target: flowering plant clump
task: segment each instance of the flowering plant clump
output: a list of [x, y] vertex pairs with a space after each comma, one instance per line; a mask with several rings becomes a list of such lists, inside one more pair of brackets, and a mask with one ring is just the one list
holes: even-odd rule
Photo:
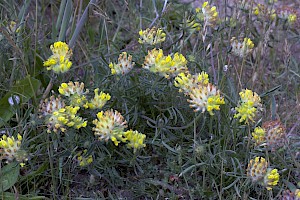
[[163, 51], [162, 49], [156, 50], [158, 49], [154, 49], [150, 51], [148, 51], [148, 55], [145, 58], [143, 68], [155, 73], [158, 73], [166, 78], [174, 77], [180, 73], [183, 73], [188, 71], [187, 65], [186, 67], [187, 61], [186, 59], [182, 54], [176, 53], [174, 55], [172, 59], [171, 55], [165, 56], [164, 57]]
[[45, 122], [47, 123], [48, 131], [49, 132], [54, 131], [56, 134], [60, 129], [61, 133], [66, 131], [66, 127], [72, 127], [76, 129], [87, 126], [87, 122], [85, 121], [80, 117], [76, 115], [80, 107], [76, 106], [75, 107], [71, 106], [65, 106], [65, 102], [61, 98], [60, 96], [56, 97], [52, 96], [48, 99], [46, 99], [40, 103], [40, 118], [45, 118]]
[[253, 49], [254, 45], [254, 44], [250, 38], [244, 38], [244, 39], [242, 43], [238, 41], [234, 36], [231, 40], [232, 53], [237, 56], [241, 57], [241, 58], [245, 57], [251, 53]]
[[155, 45], [161, 43], [165, 41], [166, 35], [161, 28], [152, 27], [151, 29], [147, 28], [146, 30], [140, 30], [139, 33], [140, 39], [139, 37], [138, 41], [140, 44], [144, 44]]
[[0, 161], [4, 159], [8, 161], [9, 162], [14, 160], [14, 159], [21, 163], [19, 164], [22, 166], [26, 165], [22, 162], [25, 160], [27, 160], [27, 153], [23, 150], [21, 149], [22, 137], [19, 133], [17, 136], [17, 140], [12, 136], [3, 135], [0, 139]]
[[290, 25], [294, 24], [297, 20], [297, 13], [293, 8], [287, 7], [284, 7], [280, 8], [277, 12], [278, 18], [282, 20], [287, 20], [287, 21]]
[[56, 73], [62, 73], [66, 72], [71, 68], [72, 64], [73, 63], [69, 60], [72, 54], [72, 52], [69, 48], [69, 47], [66, 43], [59, 41], [51, 45], [50, 48], [53, 54], [44, 62], [44, 66], [47, 67], [47, 70], [52, 70]]
[[253, 182], [257, 182], [265, 186], [267, 190], [271, 190], [273, 186], [275, 186], [278, 184], [279, 178], [278, 170], [276, 169], [268, 168], [268, 162], [262, 157], [256, 157], [255, 159], [251, 159], [249, 163], [248, 164], [247, 171], [247, 175], [252, 181]]
[[254, 121], [254, 117], [256, 116], [257, 112], [257, 110], [261, 110], [262, 105], [260, 104], [261, 100], [257, 93], [253, 92], [252, 91], [247, 89], [243, 89], [242, 92], [239, 93], [241, 99], [239, 105], [234, 109], [238, 112], [234, 115], [234, 118], [240, 118], [239, 122], [244, 122], [247, 124], [249, 123], [249, 119], [251, 121]]
[[124, 132], [124, 135], [128, 143], [127, 142], [127, 146], [130, 148], [133, 148], [135, 153], [137, 150], [146, 146], [144, 143], [144, 141], [146, 137], [146, 135], [138, 132], [138, 131], [129, 130], [129, 131]]
[[108, 93], [105, 93], [101, 91], [100, 92], [99, 94], [99, 90], [101, 89], [97, 88], [94, 91], [94, 98], [87, 102], [84, 106], [85, 108], [94, 109], [101, 109], [111, 97]]
[[131, 71], [136, 63], [132, 62], [132, 56], [127, 54], [126, 52], [122, 52], [119, 56], [117, 65], [116, 63], [110, 63], [109, 66], [111, 69], [111, 73], [120, 75], [118, 74], [124, 75]]
[[176, 77], [175, 78], [174, 83], [175, 87], [177, 87], [179, 88], [179, 92], [182, 92], [186, 94], [187, 96], [191, 91], [192, 89], [196, 88], [200, 85], [208, 85], [209, 81], [209, 78], [207, 73], [203, 71], [202, 72], [194, 75], [192, 75], [188, 72], [189, 73], [181, 73]]
[[127, 140], [124, 136], [124, 130], [127, 126], [127, 122], [125, 121], [123, 117], [118, 111], [109, 110], [104, 112], [102, 111], [97, 113], [97, 119], [93, 120], [93, 124], [96, 126], [93, 129], [95, 135], [98, 136], [98, 139], [107, 141], [109, 140], [113, 141], [117, 147], [120, 142], [124, 142]]
[[202, 4], [202, 8], [196, 8], [196, 13], [198, 13], [198, 18], [203, 19], [204, 21], [205, 26], [211, 26], [211, 27], [215, 26], [215, 25], [218, 20], [218, 13], [216, 9], [216, 6], [210, 6], [207, 0]]
[[62, 83], [60, 86], [58, 90], [61, 95], [68, 97], [69, 101], [70, 101], [70, 105], [77, 106], [83, 106], [86, 102], [87, 100], [85, 95], [90, 91], [88, 90], [84, 91], [84, 84], [83, 82], [79, 83], [80, 82], [74, 82], [74, 84], [71, 80], [69, 83]]

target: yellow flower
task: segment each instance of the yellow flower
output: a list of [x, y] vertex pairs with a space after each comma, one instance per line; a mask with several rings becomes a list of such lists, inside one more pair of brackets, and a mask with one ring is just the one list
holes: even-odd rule
[[200, 23], [196, 22], [196, 20], [194, 19], [187, 19], [186, 23], [188, 28], [189, 28], [189, 31], [192, 32], [196, 31], [200, 31], [201, 27]]
[[15, 160], [14, 159], [21, 163], [23, 162], [21, 161], [27, 160], [27, 153], [23, 150], [21, 149], [22, 137], [20, 134], [18, 134], [16, 139], [12, 136], [3, 135], [1, 139], [0, 137], [0, 149], [1, 147], [0, 156], [0, 160], [5, 159], [10, 162], [11, 161]]
[[296, 200], [300, 200], [300, 189], [296, 189], [295, 192], [295, 194]]
[[68, 59], [71, 57], [72, 53], [72, 51], [71, 51], [66, 43], [59, 41], [60, 42], [55, 42], [54, 44], [50, 46], [51, 52], [52, 50], [53, 55], [49, 57], [49, 59], [44, 62], [44, 66], [47, 67], [47, 70], [52, 70], [56, 73], [62, 73], [66, 72], [71, 68], [72, 64], [72, 62]]
[[220, 110], [220, 105], [225, 104], [225, 103], [224, 99], [220, 97], [220, 92], [215, 86], [210, 83], [206, 84], [208, 85], [198, 85], [198, 87], [193, 87], [189, 93], [191, 99], [188, 99], [189, 104], [190, 102], [190, 107], [195, 109], [194, 112], [198, 112], [199, 111], [203, 112], [208, 111], [210, 115], [214, 115], [212, 111], [215, 110]]
[[124, 132], [124, 135], [128, 143], [127, 142], [127, 146], [130, 148], [133, 148], [135, 153], [137, 150], [146, 146], [144, 143], [144, 141], [146, 137], [146, 135], [138, 132], [139, 131], [134, 131], [131, 130]]
[[295, 23], [297, 19], [297, 15], [295, 14], [290, 14], [288, 17], [288, 23], [290, 24], [294, 24]]
[[139, 31], [139, 35], [140, 37], [138, 41], [140, 44], [144, 44], [155, 45], [161, 43], [166, 40], [165, 39], [166, 35], [161, 28], [152, 27], [151, 29], [147, 28], [146, 30], [141, 30]]
[[218, 19], [218, 12], [216, 11], [216, 7], [214, 6], [211, 7], [208, 2], [207, 0], [206, 2], [204, 2], [201, 9], [202, 13], [200, 13], [200, 8], [196, 8], [196, 13], [200, 14], [199, 18], [204, 20], [204, 23], [209, 26], [214, 26], [216, 23]]
[[123, 117], [118, 111], [109, 110], [104, 112], [102, 111], [97, 113], [97, 119], [93, 120], [93, 124], [96, 126], [91, 130], [93, 130], [95, 135], [98, 136], [98, 139], [108, 141], [109, 139], [114, 142], [114, 143], [117, 147], [120, 142], [124, 142], [127, 140], [124, 136], [124, 130], [127, 126], [127, 122], [125, 121]]
[[58, 90], [60, 94], [65, 96], [68, 97], [69, 97], [70, 105], [77, 106], [83, 106], [86, 102], [87, 101], [86, 98], [85, 94], [86, 94], [90, 91], [88, 90], [84, 91], [84, 83], [81, 83], [77, 82], [73, 83], [71, 80], [68, 84], [66, 83], [62, 83], [60, 86]]
[[266, 134], [264, 129], [260, 127], [256, 127], [254, 130], [254, 132], [252, 132], [252, 138], [256, 145], [259, 145], [265, 142], [266, 140]]
[[162, 49], [158, 50], [154, 49], [150, 51], [148, 51], [148, 55], [145, 58], [143, 68], [147, 69], [152, 72], [154, 73], [158, 73], [166, 78], [174, 77], [180, 73], [189, 71], [188, 70], [186, 65], [187, 61], [186, 59], [182, 54], [176, 53], [174, 55], [172, 59], [171, 55], [165, 56], [164, 55]]
[[264, 184], [267, 189], [267, 190], [271, 190], [272, 188], [272, 186], [276, 186], [278, 184], [279, 178], [280, 177], [277, 169], [270, 169], [270, 167], [267, 171], [266, 175], [264, 177]]
[[48, 130], [48, 132], [54, 131], [56, 134], [60, 129], [61, 133], [66, 131], [66, 127], [72, 127], [76, 129], [78, 129], [82, 127], [86, 127], [87, 123], [86, 121], [85, 121], [80, 117], [76, 115], [78, 111], [81, 108], [78, 106], [65, 106], [65, 104], [63, 100], [59, 97], [55, 98], [54, 96], [51, 96], [50, 99], [46, 99], [40, 104], [40, 108], [39, 112], [41, 113], [40, 118], [44, 117], [47, 124]]
[[254, 44], [250, 38], [244, 38], [243, 42], [239, 42], [234, 36], [231, 40], [232, 53], [242, 58], [245, 57], [251, 53], [254, 47]]
[[108, 100], [110, 100], [111, 96], [107, 93], [102, 92], [102, 90], [99, 94], [99, 88], [96, 88], [94, 91], [95, 94], [93, 99], [84, 105], [85, 108], [96, 109], [100, 109], [105, 105]]
[[257, 16], [259, 17], [257, 18], [261, 18], [267, 20], [269, 19], [274, 20], [276, 17], [276, 11], [268, 6], [266, 6], [262, 4], [257, 4], [257, 6], [253, 8], [253, 14]]
[[250, 119], [250, 121], [254, 121], [254, 117], [256, 116], [258, 108], [260, 111], [261, 109], [261, 100], [257, 93], [250, 91], [252, 90], [244, 89], [243, 91], [239, 93], [241, 99], [239, 105], [234, 109], [238, 112], [234, 115], [234, 118], [240, 118], [239, 122], [244, 122], [247, 124], [248, 124]]
[[175, 87], [177, 87], [179, 88], [179, 92], [183, 92], [187, 95], [190, 93], [191, 89], [198, 87], [200, 85], [204, 86], [208, 84], [209, 82], [209, 78], [207, 73], [203, 71], [202, 72], [194, 75], [191, 75], [189, 72], [185, 73], [181, 73], [176, 77], [175, 78], [174, 83]]
[[124, 75], [128, 73], [128, 72], [132, 70], [135, 64], [136, 63], [132, 62], [132, 56], [127, 54], [126, 52], [122, 52], [119, 56], [118, 61], [118, 63], [110, 63], [109, 66], [111, 69], [111, 73], [114, 74], [119, 74]]
[[263, 179], [267, 171], [268, 162], [262, 157], [256, 157], [255, 159], [251, 159], [248, 164], [247, 170], [247, 176], [250, 177], [253, 182], [255, 182], [259, 181]]

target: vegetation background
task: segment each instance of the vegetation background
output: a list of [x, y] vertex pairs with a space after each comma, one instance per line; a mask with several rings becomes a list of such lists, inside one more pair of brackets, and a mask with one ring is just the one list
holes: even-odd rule
[[[20, 168], [17, 162], [8, 163], [1, 159], [0, 172], [0, 196], [4, 199], [283, 199], [287, 196], [296, 199], [292, 194], [286, 194], [287, 190], [294, 192], [300, 188], [300, 86], [300, 24], [299, 1], [246, 1], [239, 0], [209, 1], [210, 5], [216, 6], [219, 16], [216, 26], [208, 28], [206, 34], [201, 20], [197, 21], [195, 8], [202, 7], [204, 1], [170, 0], [105, 0], [101, 1], [93, 0], [54, 0], [50, 1], [36, 0], [0, 0], [1, 27], [0, 32], [0, 98], [1, 134], [17, 135], [19, 133], [23, 136], [22, 147], [27, 153], [27, 160], [24, 167]], [[58, 88], [63, 82], [82, 81], [88, 89], [99, 88], [113, 97], [102, 110], [117, 109], [125, 118], [129, 127], [146, 135], [146, 147], [134, 153], [124, 145], [115, 146], [112, 142], [98, 141], [92, 130], [92, 124], [78, 130], [70, 129], [64, 134], [48, 133], [45, 123], [39, 116], [40, 101], [53, 94], [58, 94]], [[187, 58], [189, 71], [193, 73], [208, 72], [211, 82], [217, 86], [226, 102], [212, 117], [209, 113], [193, 112], [186, 100], [188, 98], [174, 86], [172, 79], [167, 79], [142, 67], [148, 51], [155, 47], [163, 49], [165, 55], [179, 52]], [[265, 121], [279, 119], [285, 127], [285, 145], [275, 151], [254, 144], [251, 140], [251, 132]], [[272, 167], [278, 169], [281, 178], [276, 186], [270, 191], [260, 184], [251, 182], [246, 172], [248, 161], [257, 156], [266, 157]], [[256, 118], [255, 123], [245, 124], [234, 118], [234, 109], [239, 103], [239, 92], [247, 88], [260, 95], [264, 109]], [[72, 68], [67, 73], [55, 75], [42, 64], [51, 54], [49, 46], [58, 41], [64, 41], [69, 44], [72, 50]], [[134, 57], [135, 67], [129, 74], [122, 76], [112, 75], [109, 66], [109, 62], [116, 62], [120, 52], [126, 52]], [[139, 31], [154, 26], [162, 28], [166, 35], [166, 41], [153, 47], [138, 43]], [[240, 40], [246, 37], [253, 41], [254, 49], [249, 56], [242, 58], [233, 55], [231, 43], [232, 36]], [[279, 18], [271, 19], [272, 8], [277, 15], [283, 10], [296, 14], [298, 18], [292, 23]], [[93, 162], [83, 167], [78, 164], [78, 152], [85, 149], [93, 158]], [[266, 12], [256, 16], [252, 10], [259, 3], [265, 5]], [[22, 97], [20, 104], [9, 105], [8, 98], [15, 94]], [[90, 122], [96, 117], [96, 113], [81, 113]], [[244, 3], [249, 3], [252, 7], [245, 9]], [[195, 23], [200, 25], [200, 31], [194, 28]]]

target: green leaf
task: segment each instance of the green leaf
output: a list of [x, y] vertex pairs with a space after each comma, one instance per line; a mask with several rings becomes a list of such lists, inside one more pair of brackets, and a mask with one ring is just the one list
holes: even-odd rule
[[14, 95], [16, 95], [20, 97], [20, 104], [25, 103], [31, 98], [35, 96], [35, 93], [40, 86], [40, 81], [36, 79], [29, 76], [26, 77], [26, 78], [19, 81], [13, 86], [12, 87], [8, 93], [0, 100], [0, 127], [1, 127], [15, 114], [13, 106], [9, 105], [8, 99]]
[[8, 189], [14, 185], [17, 181], [19, 174], [20, 166], [18, 162], [13, 162], [8, 164], [2, 168], [1, 167], [0, 176], [0, 193], [7, 190]]

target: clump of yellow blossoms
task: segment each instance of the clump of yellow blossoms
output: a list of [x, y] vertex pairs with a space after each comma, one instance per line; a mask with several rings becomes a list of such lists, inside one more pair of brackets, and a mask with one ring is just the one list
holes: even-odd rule
[[234, 116], [234, 118], [240, 118], [239, 122], [244, 122], [247, 124], [248, 124], [250, 119], [250, 121], [254, 121], [254, 117], [256, 116], [257, 112], [257, 110], [261, 110], [261, 100], [257, 93], [253, 92], [252, 91], [247, 89], [243, 89], [242, 92], [239, 93], [241, 99], [239, 103], [238, 107], [235, 108], [236, 112], [237, 112]]
[[93, 129], [95, 135], [98, 136], [98, 139], [107, 141], [109, 140], [113, 141], [117, 147], [120, 142], [124, 142], [127, 140], [126, 139], [123, 134], [124, 130], [127, 126], [127, 122], [125, 121], [123, 117], [118, 111], [109, 110], [104, 112], [102, 111], [97, 113], [97, 119], [93, 120], [93, 124], [96, 126]]
[[56, 73], [62, 73], [66, 72], [71, 68], [72, 64], [73, 63], [69, 60], [72, 54], [72, 52], [69, 48], [69, 47], [66, 43], [59, 41], [60, 42], [55, 42], [54, 44], [50, 46], [50, 48], [53, 54], [45, 61], [43, 65], [48, 68], [46, 69], [48, 70], [52, 70]]
[[174, 85], [179, 88], [179, 92], [184, 92], [184, 94], [190, 96], [191, 99], [186, 100], [190, 103], [190, 107], [193, 108], [195, 112], [201, 111], [202, 112], [208, 111], [210, 115], [214, 115], [212, 111], [215, 110], [220, 110], [220, 105], [225, 104], [225, 103], [224, 99], [220, 97], [220, 92], [213, 84], [209, 83], [209, 80], [208, 75], [206, 72], [202, 72], [195, 75], [192, 75], [188, 73], [181, 73], [176, 77], [175, 78]]
[[176, 77], [175, 78], [174, 83], [175, 87], [177, 87], [179, 88], [179, 92], [184, 92], [187, 96], [191, 91], [192, 89], [197, 87], [200, 85], [207, 85], [209, 82], [209, 78], [207, 73], [203, 71], [202, 72], [194, 75], [192, 75], [188, 72], [189, 73], [181, 73]]
[[278, 171], [279, 170], [275, 169], [268, 168], [268, 162], [262, 157], [256, 157], [255, 159], [251, 159], [249, 163], [248, 162], [247, 172], [247, 176], [253, 181], [251, 182], [256, 182], [260, 183], [266, 187], [268, 189], [266, 190], [271, 190], [273, 185], [274, 186], [277, 185], [279, 180], [279, 176]]
[[264, 177], [264, 186], [268, 189], [266, 190], [271, 190], [274, 185], [275, 187], [278, 183], [280, 175], [279, 174], [277, 169], [268, 169], [266, 175]]
[[138, 132], [138, 131], [129, 130], [129, 131], [124, 132], [124, 135], [128, 143], [127, 142], [127, 146], [130, 148], [132, 148], [134, 149], [134, 153], [139, 149], [145, 147], [144, 141], [146, 137], [146, 135]]
[[8, 161], [9, 162], [14, 160], [14, 159], [18, 161], [19, 162], [21, 162], [20, 165], [22, 166], [26, 165], [22, 161], [27, 160], [27, 153], [23, 150], [21, 149], [22, 137], [19, 133], [17, 136], [17, 140], [12, 136], [3, 135], [0, 139], [0, 161], [4, 159]]
[[84, 84], [82, 81], [81, 83], [77, 82], [73, 83], [71, 80], [69, 83], [62, 83], [59, 88], [58, 90], [60, 94], [64, 96], [69, 97], [70, 105], [77, 106], [82, 106], [87, 102], [86, 97], [85, 95], [90, 91], [88, 90], [84, 91]]
[[282, 7], [278, 12], [278, 18], [279, 18], [283, 20], [287, 20], [288, 23], [292, 25], [293, 24], [297, 21], [297, 13], [293, 8], [287, 7]]
[[85, 108], [96, 109], [101, 109], [111, 97], [108, 93], [105, 93], [101, 91], [100, 92], [99, 94], [99, 88], [96, 88], [94, 91], [94, 98], [88, 102], [84, 105]]
[[242, 58], [245, 57], [251, 53], [254, 47], [254, 44], [250, 38], [244, 38], [243, 42], [239, 42], [234, 36], [231, 40], [232, 53]]
[[[204, 20], [204, 27], [208, 26], [212, 26], [213, 27], [216, 23], [218, 19], [218, 13], [215, 6], [213, 6], [211, 7], [208, 2], [209, 1], [205, 1], [202, 5], [202, 8], [196, 8], [196, 13], [200, 13], [199, 18]], [[202, 13], [199, 12], [202, 11]]]
[[187, 62], [186, 58], [181, 54], [177, 53], [174, 54], [172, 59], [171, 55], [165, 56], [164, 57], [163, 51], [162, 49], [156, 50], [158, 49], [154, 49], [150, 51], [148, 51], [148, 55], [145, 58], [143, 68], [155, 73], [158, 73], [166, 78], [174, 77], [180, 73], [184, 72], [183, 73], [188, 71], [187, 65], [186, 67]]
[[110, 63], [109, 66], [111, 69], [111, 73], [120, 75], [118, 74], [124, 75], [131, 71], [136, 63], [132, 62], [132, 56], [127, 54], [126, 52], [122, 52], [119, 56], [117, 65], [116, 63]]
[[161, 28], [152, 27], [151, 29], [147, 28], [146, 30], [141, 30], [139, 31], [139, 35], [140, 37], [138, 41], [140, 44], [144, 44], [155, 45], [161, 43], [165, 41], [166, 35]]
[[188, 27], [190, 32], [200, 31], [201, 27], [200, 23], [199, 23], [194, 19], [187, 19], [186, 24], [187, 28]]
[[92, 155], [87, 155], [87, 149], [86, 149], [82, 151], [77, 154], [77, 159], [79, 162], [79, 166], [82, 167], [86, 166], [92, 163], [93, 162], [93, 158]]
[[256, 15], [259, 19], [260, 18], [267, 20], [274, 20], [276, 18], [276, 14], [275, 9], [270, 8], [269, 6], [265, 6], [265, 5], [259, 3], [258, 5], [253, 8], [253, 12], [255, 16]]
[[66, 127], [72, 127], [76, 129], [87, 126], [87, 122], [85, 121], [80, 117], [76, 115], [80, 107], [76, 106], [65, 106], [65, 104], [63, 100], [62, 100], [60, 96], [56, 97], [52, 95], [49, 99], [45, 99], [40, 105], [40, 114], [41, 112], [40, 118], [44, 117], [47, 124], [48, 129], [48, 133], [52, 131], [56, 133], [60, 130], [61, 132], [65, 132], [66, 131]]
[[208, 111], [210, 115], [214, 115], [212, 111], [215, 110], [220, 110], [220, 105], [225, 104], [225, 103], [224, 99], [220, 97], [220, 91], [213, 84], [209, 83], [206, 85], [200, 85], [197, 87], [192, 89], [190, 93], [189, 94], [191, 99], [188, 99], [189, 104], [190, 102], [190, 106], [192, 109], [193, 107], [195, 112], [201, 111], [202, 112]]

